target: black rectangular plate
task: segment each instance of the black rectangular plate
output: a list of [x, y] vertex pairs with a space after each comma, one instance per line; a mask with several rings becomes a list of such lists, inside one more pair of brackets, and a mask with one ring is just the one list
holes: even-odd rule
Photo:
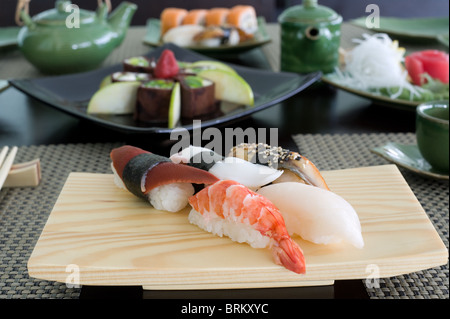
[[[173, 130], [166, 127], [144, 125], [133, 120], [132, 115], [101, 115], [87, 114], [86, 109], [90, 99], [99, 88], [101, 81], [108, 75], [122, 70], [122, 63], [88, 72], [67, 75], [46, 77], [34, 79], [17, 79], [9, 80], [10, 84], [22, 92], [66, 113], [118, 131], [130, 133], [169, 133]], [[320, 79], [322, 74], [318, 72], [303, 75], [284, 72], [274, 72], [229, 64], [248, 82], [254, 92], [255, 102], [253, 106], [241, 106], [225, 112], [216, 117], [202, 120], [202, 127], [215, 126], [240, 119], [279, 103], [302, 91]], [[202, 55], [179, 47], [172, 44], [168, 44], [149, 52], [145, 56], [158, 58], [163, 50], [168, 49], [172, 50], [179, 61], [193, 62], [200, 60], [211, 60], [211, 58]], [[194, 124], [187, 124], [180, 127], [192, 130]]]

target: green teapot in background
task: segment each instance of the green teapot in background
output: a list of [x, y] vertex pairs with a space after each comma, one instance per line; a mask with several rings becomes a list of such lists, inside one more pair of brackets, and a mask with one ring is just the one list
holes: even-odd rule
[[324, 6], [318, 5], [317, 0], [304, 0], [302, 5], [293, 6], [285, 10], [278, 18], [281, 28], [281, 70], [285, 71], [301, 73], [307, 73], [317, 71], [321, 71], [325, 73], [333, 72], [339, 61], [339, 51], [341, 32], [342, 17], [330, 8]]
[[[55, 8], [40, 13], [31, 18], [28, 13], [28, 7], [18, 7], [15, 20], [24, 25], [18, 35], [18, 45], [25, 58], [43, 73], [52, 74], [59, 74], [80, 72], [90, 70], [99, 66], [117, 46], [121, 44], [125, 36], [133, 16], [137, 8], [135, 4], [123, 1], [108, 17], [110, 6], [110, 0], [100, 1], [96, 12], [84, 10], [72, 5], [70, 1], [64, 0], [57, 0]], [[26, 4], [30, 1], [25, 0]]]

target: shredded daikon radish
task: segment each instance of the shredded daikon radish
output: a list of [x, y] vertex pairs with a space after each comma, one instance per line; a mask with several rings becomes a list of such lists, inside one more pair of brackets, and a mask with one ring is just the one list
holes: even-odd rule
[[415, 95], [420, 95], [416, 87], [407, 80], [408, 72], [402, 66], [405, 50], [398, 47], [398, 42], [393, 40], [386, 34], [381, 33], [372, 35], [364, 34], [362, 39], [354, 39], [353, 41], [359, 44], [345, 55], [345, 71], [342, 72], [336, 68], [336, 75], [341, 84], [352, 87], [356, 89], [367, 90], [390, 87], [397, 89], [391, 93], [391, 98], [396, 98], [401, 95], [403, 89], [408, 89], [411, 93], [411, 98]]

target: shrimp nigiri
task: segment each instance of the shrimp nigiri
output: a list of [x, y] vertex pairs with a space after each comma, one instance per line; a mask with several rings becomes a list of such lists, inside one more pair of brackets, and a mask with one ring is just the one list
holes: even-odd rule
[[209, 232], [219, 236], [225, 235], [237, 242], [245, 242], [256, 248], [270, 247], [275, 262], [296, 273], [302, 274], [306, 272], [305, 262], [302, 250], [294, 240], [289, 236], [281, 213], [269, 200], [234, 181], [225, 180], [214, 183], [202, 190], [195, 195], [189, 198], [189, 202], [193, 208], [190, 213], [188, 218], [190, 222]]

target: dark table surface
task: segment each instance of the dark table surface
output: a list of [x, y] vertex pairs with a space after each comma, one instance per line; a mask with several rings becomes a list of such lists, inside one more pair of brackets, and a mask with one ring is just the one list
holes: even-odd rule
[[[380, 105], [371, 101], [331, 87], [322, 83], [317, 83], [306, 90], [277, 105], [234, 123], [226, 124], [220, 128], [228, 127], [278, 128], [279, 145], [295, 150], [297, 148], [291, 137], [294, 134], [305, 133], [316, 134], [415, 132], [415, 116], [414, 109], [404, 109]], [[120, 133], [68, 115], [25, 95], [14, 88], [10, 87], [0, 93], [0, 145], [43, 145], [67, 143], [122, 142], [137, 145], [151, 145], [155, 152], [167, 153], [169, 146], [167, 135], [141, 135]], [[287, 298], [294, 293], [297, 298], [303, 294], [320, 298], [368, 298], [367, 294], [360, 280], [338, 281], [333, 286], [327, 287], [278, 289], [278, 293]], [[135, 287], [83, 287], [81, 298], [110, 297], [125, 296], [139, 298], [153, 297]], [[263, 50], [258, 49], [231, 61], [236, 63], [247, 64], [257, 67], [275, 69], [273, 55], [267, 54], [267, 48]], [[182, 297], [219, 298], [227, 295], [226, 291], [222, 291], [184, 293]], [[273, 297], [274, 290], [257, 289], [244, 292], [243, 297], [256, 298], [268, 298]], [[176, 292], [164, 292], [162, 298], [176, 298], [182, 295]], [[4, 53], [0, 58], [10, 58], [18, 53]], [[0, 78], [10, 77], [10, 74], [3, 74], [0, 67]]]

